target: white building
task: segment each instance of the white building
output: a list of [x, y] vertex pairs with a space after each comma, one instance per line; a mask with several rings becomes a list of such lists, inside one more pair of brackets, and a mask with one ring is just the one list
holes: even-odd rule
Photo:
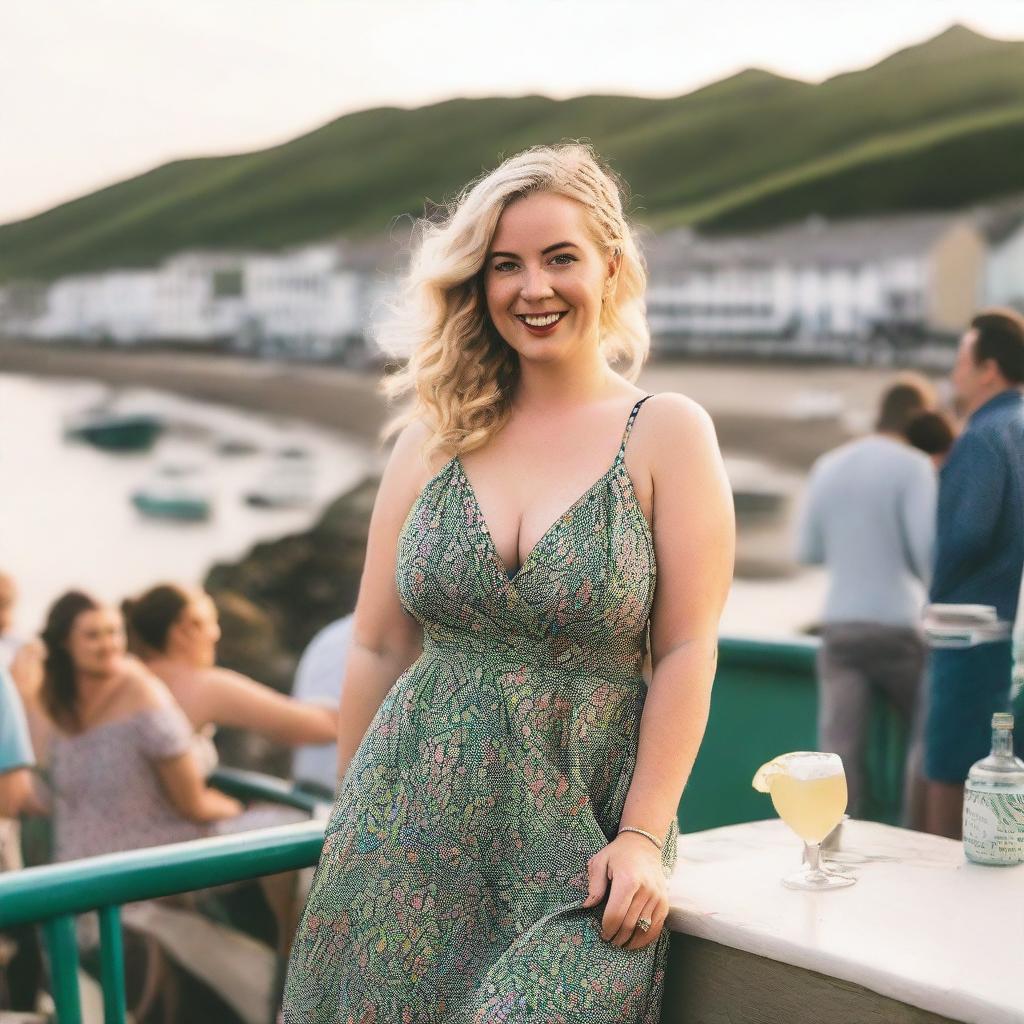
[[245, 314], [244, 285], [244, 254], [232, 252], [187, 251], [170, 257], [158, 268], [156, 292], [151, 314], [153, 325], [151, 336], [166, 340], [203, 343], [227, 340], [237, 335]]
[[54, 282], [46, 291], [45, 311], [28, 326], [25, 334], [42, 339], [59, 339], [106, 340], [121, 343], [129, 343], [153, 337], [153, 311], [156, 298], [157, 273], [151, 270], [116, 270], [102, 273], [67, 277]]
[[244, 339], [251, 344], [259, 344], [316, 355], [329, 355], [343, 346], [342, 340], [360, 331], [357, 275], [340, 265], [339, 246], [332, 243], [247, 258], [244, 265], [245, 321]]
[[953, 333], [964, 327], [983, 292], [985, 240], [970, 216], [927, 214], [830, 222], [817, 218], [756, 235], [707, 238], [685, 229], [658, 236], [649, 246], [648, 320], [653, 334], [662, 338], [785, 338], [812, 346], [830, 338], [859, 339], [891, 328]]
[[362, 342], [372, 303], [385, 276], [380, 269], [390, 248], [378, 243], [331, 242], [267, 254], [232, 252], [187, 251], [170, 257], [154, 270], [114, 270], [63, 277], [49, 285], [9, 284], [0, 293], [0, 329], [11, 336], [130, 343], [169, 341], [199, 344], [228, 343], [313, 355], [332, 355]]

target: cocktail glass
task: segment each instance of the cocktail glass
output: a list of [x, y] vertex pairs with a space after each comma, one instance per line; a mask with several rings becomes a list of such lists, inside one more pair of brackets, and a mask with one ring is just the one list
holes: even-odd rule
[[759, 767], [751, 785], [760, 792], [769, 793], [778, 816], [803, 840], [805, 862], [802, 868], [783, 878], [781, 883], [788, 888], [816, 891], [844, 887], [855, 883], [856, 879], [824, 866], [821, 861], [821, 843], [843, 818], [848, 798], [845, 774], [841, 758], [835, 753], [812, 751], [796, 751], [780, 755]]

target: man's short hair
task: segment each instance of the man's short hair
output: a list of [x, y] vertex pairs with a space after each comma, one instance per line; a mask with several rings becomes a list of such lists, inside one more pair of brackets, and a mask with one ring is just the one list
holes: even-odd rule
[[1024, 383], [1024, 316], [1007, 306], [982, 310], [971, 322], [971, 327], [977, 331], [977, 337], [973, 349], [973, 358], [976, 366], [991, 358], [996, 363], [1003, 377], [1013, 385]]
[[900, 376], [893, 384], [888, 387], [881, 398], [876, 425], [877, 430], [904, 434], [908, 423], [921, 412], [933, 408], [936, 403], [935, 389], [924, 375], [908, 373]]

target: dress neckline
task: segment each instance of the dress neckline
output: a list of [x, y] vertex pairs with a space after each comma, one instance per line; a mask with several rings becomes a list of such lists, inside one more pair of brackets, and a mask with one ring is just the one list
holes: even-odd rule
[[629, 415], [620, 445], [612, 464], [565, 509], [561, 512], [541, 535], [514, 572], [509, 570], [500, 556], [475, 489], [458, 454], [449, 462], [458, 467], [460, 481], [466, 488], [479, 520], [480, 531], [484, 534], [488, 552], [503, 579], [512, 586], [519, 582], [526, 569], [552, 533], [597, 489], [613, 474], [621, 470], [636, 509], [650, 537], [650, 526], [641, 508], [630, 476], [624, 465], [625, 450], [634, 420], [640, 407], [650, 394], [640, 397], [634, 405]]
[[54, 726], [51, 735], [51, 742], [55, 739], [61, 742], [69, 742], [90, 737], [99, 732], [115, 727], [119, 727], [134, 723], [143, 718], [154, 715], [166, 713], [169, 705], [162, 703], [149, 707], [140, 709], [130, 714], [104, 720], [77, 732], [67, 732]]
[[[490, 555], [501, 572], [508, 582], [514, 584], [518, 581], [538, 550], [562, 522], [575, 511], [577, 507], [613, 473], [621, 465], [618, 461], [589, 486], [578, 498], [555, 519], [532, 547], [515, 572], [509, 571], [498, 553], [474, 488], [460, 460], [455, 456], [455, 461], [460, 471], [460, 482], [464, 484], [470, 497], [479, 520], [480, 532], [484, 534]], [[624, 472], [624, 476], [629, 479], [628, 472]], [[632, 492], [632, 483], [630, 479], [630, 489]]]

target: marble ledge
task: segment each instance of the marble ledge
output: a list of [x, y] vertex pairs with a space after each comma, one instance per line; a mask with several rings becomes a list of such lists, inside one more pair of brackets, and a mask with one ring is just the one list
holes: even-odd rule
[[671, 908], [667, 924], [671, 929], [860, 985], [913, 1006], [972, 1024], [1024, 1024], [1024, 865], [1002, 867], [977, 865], [965, 859], [961, 842], [868, 821], [846, 819], [826, 860], [859, 879], [854, 886], [817, 893], [786, 889], [779, 879], [801, 866], [802, 843], [780, 819], [771, 819], [679, 835], [677, 864], [669, 881]]

